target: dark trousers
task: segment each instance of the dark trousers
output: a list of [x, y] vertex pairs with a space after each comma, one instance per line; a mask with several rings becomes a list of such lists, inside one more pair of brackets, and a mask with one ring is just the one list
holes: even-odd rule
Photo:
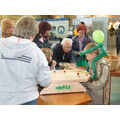
[[21, 105], [36, 105], [37, 103], [37, 99], [34, 100], [29, 102], [27, 102]]
[[116, 44], [117, 56], [119, 54], [120, 48], [120, 37], [116, 37]]

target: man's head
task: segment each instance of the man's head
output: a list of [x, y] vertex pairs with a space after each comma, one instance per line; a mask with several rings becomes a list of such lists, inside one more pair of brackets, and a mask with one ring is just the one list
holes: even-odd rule
[[64, 38], [61, 43], [62, 47], [64, 52], [67, 53], [71, 50], [72, 44], [72, 39], [66, 38]]
[[84, 25], [86, 24], [82, 21], [79, 23]]
[[[85, 54], [87, 60], [92, 60], [98, 55], [99, 51], [99, 49], [97, 49], [89, 53]], [[96, 46], [96, 44], [94, 43], [90, 43], [84, 48], [84, 52], [85, 51]]]
[[21, 17], [17, 22], [15, 28], [15, 35], [18, 37], [29, 39], [32, 38], [33, 40], [36, 34], [37, 34], [38, 30], [37, 21], [36, 23], [35, 19], [30, 16], [23, 16], [25, 17]]

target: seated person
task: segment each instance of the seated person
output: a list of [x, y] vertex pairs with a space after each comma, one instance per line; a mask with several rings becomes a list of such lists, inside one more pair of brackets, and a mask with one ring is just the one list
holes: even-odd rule
[[57, 62], [56, 69], [60, 68], [59, 67], [59, 63], [62, 62], [66, 62], [71, 63], [72, 61], [72, 48], [71, 50], [72, 46], [72, 39], [66, 38], [64, 38], [60, 44], [60, 42], [58, 43], [52, 48], [53, 52], [53, 58], [51, 58]]
[[50, 48], [41, 48], [41, 49], [45, 55], [49, 64], [50, 68], [50, 69], [54, 69], [56, 65], [56, 61], [52, 60], [53, 52]]

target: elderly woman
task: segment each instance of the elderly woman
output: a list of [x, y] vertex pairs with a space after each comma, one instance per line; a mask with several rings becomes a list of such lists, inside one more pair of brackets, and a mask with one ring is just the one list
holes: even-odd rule
[[2, 31], [1, 32], [1, 36], [2, 38], [6, 38], [12, 36], [14, 32], [14, 24], [12, 20], [8, 19], [3, 19], [1, 23]]
[[92, 42], [92, 39], [88, 36], [86, 34], [86, 26], [82, 24], [81, 24], [77, 27], [77, 31], [78, 35], [73, 37], [72, 39], [73, 41], [72, 48], [74, 52], [74, 61], [77, 65], [77, 61], [81, 59], [80, 54], [79, 56], [79, 52], [83, 51], [83, 50], [88, 43]]
[[35, 37], [34, 41], [32, 42], [35, 42], [39, 48], [50, 48], [50, 43], [48, 41], [48, 36], [47, 38], [48, 31], [52, 29], [51, 25], [47, 22], [45, 21], [41, 21], [39, 24], [38, 29], [39, 27], [39, 31]]
[[1, 38], [0, 41], [0, 65], [2, 69], [0, 69], [0, 103], [1, 105], [6, 104], [4, 105], [13, 104], [20, 104], [31, 105], [36, 104], [37, 100], [39, 96], [38, 88], [37, 84], [38, 84], [43, 87], [47, 87], [50, 83], [51, 79], [50, 74], [50, 70], [45, 56], [42, 51], [38, 48], [36, 44], [32, 42], [38, 30], [36, 21], [31, 17], [27, 16], [19, 19], [16, 24], [15, 29], [15, 35], [17, 36], [12, 36], [8, 38]]

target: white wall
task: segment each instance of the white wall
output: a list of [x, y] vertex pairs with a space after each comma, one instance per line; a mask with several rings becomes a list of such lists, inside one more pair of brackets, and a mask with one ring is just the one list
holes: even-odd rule
[[[51, 24], [52, 28], [53, 26], [57, 28], [55, 30], [51, 30], [51, 32], [55, 33], [57, 37], [59, 37], [63, 38], [67, 37], [67, 32], [69, 29], [69, 20], [64, 20], [66, 21], [47, 21]], [[65, 31], [64, 30], [63, 34], [60, 34], [58, 31], [58, 29], [61, 25], [62, 26], [64, 27]], [[62, 27], [59, 29], [60, 31], [60, 29], [63, 30]]]
[[[52, 27], [53, 28], [55, 29], [50, 30], [50, 32], [55, 33], [56, 36], [59, 37], [63, 38], [67, 37], [69, 28], [69, 20], [55, 20], [55, 19], [48, 21], [47, 20], [46, 18], [45, 22], [46, 20]], [[37, 21], [38, 23], [38, 24], [42, 21]], [[63, 33], [60, 33], [60, 31], [63, 31]], [[63, 28], [64, 28], [64, 29], [63, 30]]]

